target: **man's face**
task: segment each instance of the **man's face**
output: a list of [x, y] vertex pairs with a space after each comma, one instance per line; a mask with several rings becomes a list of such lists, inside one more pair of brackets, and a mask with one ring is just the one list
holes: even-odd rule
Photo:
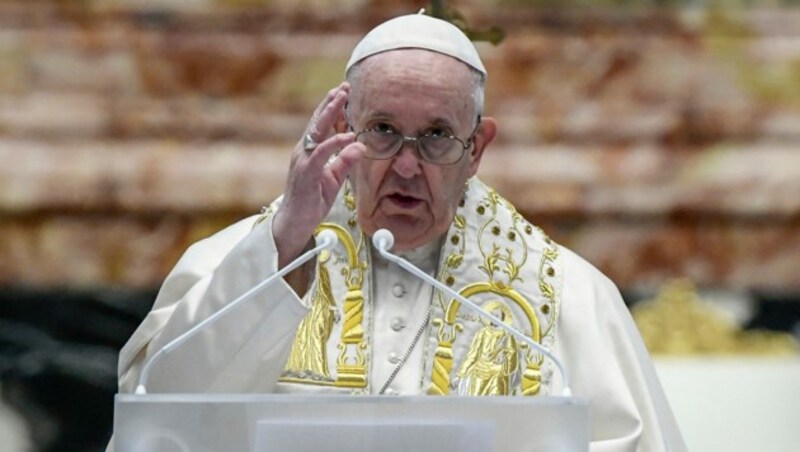
[[[356, 132], [369, 128], [391, 129], [407, 137], [439, 132], [455, 136], [466, 142], [475, 128], [477, 115], [472, 95], [473, 77], [468, 67], [454, 58], [417, 48], [387, 52], [370, 57], [361, 63], [360, 73], [352, 88], [349, 104], [349, 121]], [[416, 248], [444, 234], [450, 226], [467, 179], [476, 173], [484, 147], [494, 138], [495, 128], [493, 120], [487, 118], [478, 129], [473, 143], [459, 161], [450, 165], [438, 165], [422, 160], [413, 143], [406, 143], [394, 157], [386, 160], [362, 159], [350, 174], [356, 198], [359, 223], [363, 231], [369, 235], [382, 228], [390, 229], [395, 237], [395, 249], [404, 250]]]

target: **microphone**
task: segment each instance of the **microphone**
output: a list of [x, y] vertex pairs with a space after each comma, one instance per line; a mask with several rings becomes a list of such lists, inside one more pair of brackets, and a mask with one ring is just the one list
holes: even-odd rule
[[513, 336], [549, 358], [557, 367], [561, 376], [563, 384], [562, 396], [569, 398], [572, 394], [569, 384], [568, 373], [559, 359], [555, 357], [549, 349], [536, 342], [515, 328], [508, 325], [500, 319], [482, 309], [474, 303], [432, 277], [401, 257], [389, 252], [394, 243], [394, 236], [388, 229], [380, 229], [374, 233], [372, 240], [373, 245], [382, 257], [392, 262], [458, 301], [472, 310], [477, 314], [487, 319]]
[[303, 254], [290, 263], [255, 286], [207, 318], [165, 345], [145, 363], [134, 394], [147, 394], [146, 386], [152, 367], [162, 358], [177, 348], [202, 329], [215, 322], [239, 305], [270, 285], [275, 281], [299, 267], [324, 250], [333, 248], [338, 242], [337, 234], [329, 229], [324, 229], [315, 236], [316, 246]]
[[383, 251], [388, 251], [393, 247], [394, 243], [394, 237], [392, 233], [387, 229], [380, 229], [375, 232], [372, 238], [372, 242], [376, 249], [383, 255]]

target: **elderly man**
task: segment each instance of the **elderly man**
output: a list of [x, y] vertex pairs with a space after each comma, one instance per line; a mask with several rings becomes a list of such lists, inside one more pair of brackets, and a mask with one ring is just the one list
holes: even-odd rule
[[419, 14], [392, 19], [370, 32], [356, 47], [346, 69], [346, 82], [331, 90], [315, 112], [302, 139], [294, 149], [285, 194], [261, 215], [243, 220], [190, 248], [164, 283], [154, 307], [120, 354], [120, 391], [132, 392], [148, 356], [299, 256], [312, 242], [314, 231], [328, 229], [337, 234], [341, 243], [201, 332], [152, 368], [149, 388], [155, 392], [301, 392], [367, 394], [494, 395], [538, 396], [556, 392], [562, 387], [551, 362], [498, 327], [460, 308], [460, 304], [380, 258], [370, 245], [370, 237], [382, 227], [393, 231], [397, 253], [537, 342], [551, 348], [571, 372], [573, 394], [590, 399], [592, 414], [592, 450], [680, 450], [684, 446], [641, 342], [614, 285], [589, 264], [551, 240], [519, 215], [513, 206], [475, 177], [483, 154], [496, 135], [496, 121], [481, 114], [486, 71], [472, 43], [450, 23]]

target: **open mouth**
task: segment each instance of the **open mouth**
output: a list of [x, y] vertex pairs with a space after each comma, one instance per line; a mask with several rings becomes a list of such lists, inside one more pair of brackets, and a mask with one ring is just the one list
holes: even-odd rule
[[415, 207], [422, 203], [422, 200], [411, 196], [408, 196], [397, 193], [387, 196], [387, 197], [392, 203], [401, 208], [410, 209]]

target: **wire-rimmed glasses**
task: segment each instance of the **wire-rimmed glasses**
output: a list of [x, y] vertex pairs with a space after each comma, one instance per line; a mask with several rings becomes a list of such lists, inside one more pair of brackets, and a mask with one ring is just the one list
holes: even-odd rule
[[463, 156], [466, 150], [472, 145], [475, 133], [480, 122], [480, 117], [478, 123], [469, 138], [465, 141], [453, 135], [436, 133], [428, 133], [415, 137], [405, 136], [391, 129], [385, 130], [376, 127], [363, 130], [356, 134], [355, 140], [365, 145], [366, 149], [365, 157], [380, 160], [390, 159], [398, 153], [407, 142], [413, 143], [419, 156], [424, 160], [431, 163], [441, 165], [449, 165], [458, 162]]

